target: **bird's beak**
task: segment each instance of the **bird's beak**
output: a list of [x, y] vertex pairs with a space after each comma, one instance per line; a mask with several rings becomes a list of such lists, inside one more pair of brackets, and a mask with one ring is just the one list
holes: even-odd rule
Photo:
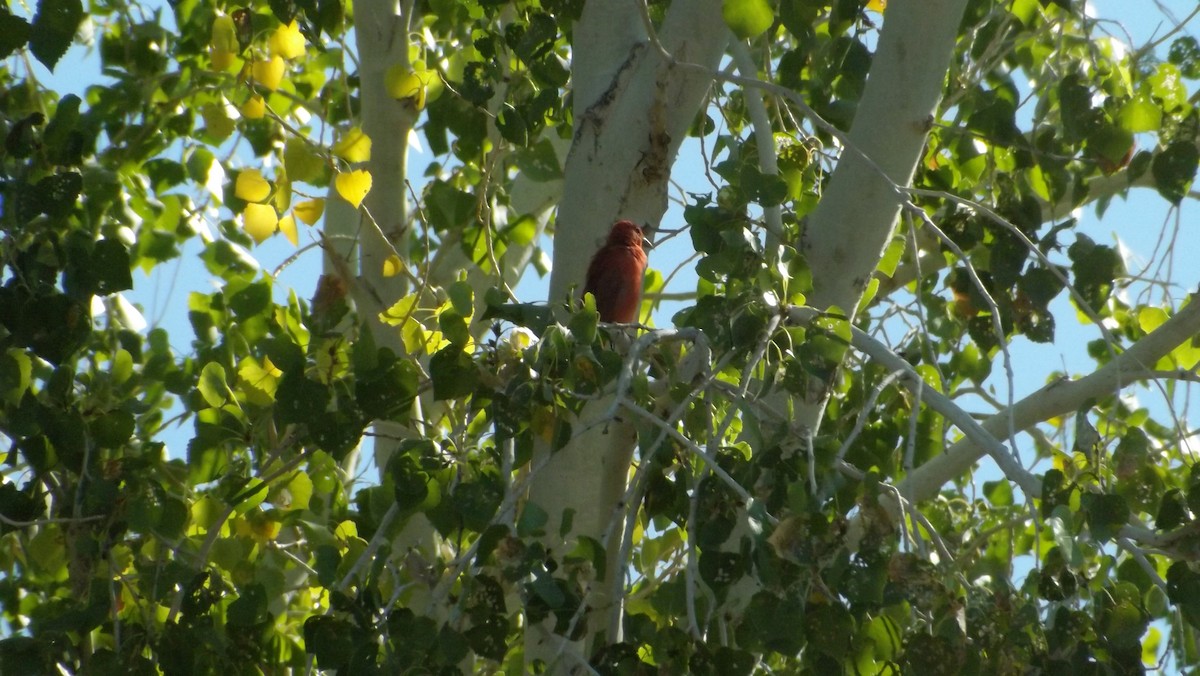
[[654, 244], [648, 238], [643, 237], [641, 241], [642, 247], [645, 249], [654, 249]]

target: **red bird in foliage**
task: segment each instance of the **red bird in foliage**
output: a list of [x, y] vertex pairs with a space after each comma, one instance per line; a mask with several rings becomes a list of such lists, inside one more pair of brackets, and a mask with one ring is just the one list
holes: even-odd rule
[[606, 322], [627, 323], [635, 322], [638, 318], [640, 299], [647, 259], [642, 247], [643, 233], [640, 227], [626, 219], [615, 223], [608, 236], [606, 244], [595, 253], [588, 267], [584, 292], [593, 294], [601, 320]]

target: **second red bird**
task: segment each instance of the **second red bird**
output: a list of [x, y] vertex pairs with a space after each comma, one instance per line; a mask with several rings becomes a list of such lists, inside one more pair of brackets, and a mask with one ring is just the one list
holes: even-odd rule
[[647, 261], [646, 255], [642, 247], [643, 235], [641, 228], [627, 219], [615, 223], [608, 236], [606, 244], [595, 253], [588, 267], [584, 291], [594, 295], [601, 322], [629, 323], [637, 321], [640, 307], [640, 298]]

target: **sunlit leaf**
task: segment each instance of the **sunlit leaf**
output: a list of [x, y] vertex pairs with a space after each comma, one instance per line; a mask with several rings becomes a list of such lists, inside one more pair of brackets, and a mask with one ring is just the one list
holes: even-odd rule
[[358, 532], [356, 524], [351, 521], [347, 520], [339, 523], [334, 530], [335, 537], [344, 540], [358, 537]]
[[722, 0], [722, 15], [725, 22], [737, 37], [743, 39], [756, 37], [768, 29], [774, 21], [774, 13], [769, 3], [765, 0]]
[[219, 407], [231, 399], [233, 394], [227, 383], [224, 369], [219, 363], [211, 362], [203, 367], [197, 387], [207, 404], [211, 407]]
[[389, 68], [385, 76], [385, 85], [388, 92], [393, 98], [403, 101], [408, 99], [417, 111], [423, 110], [426, 103], [427, 88], [436, 74], [424, 69], [424, 65], [414, 64], [413, 69], [400, 64], [396, 64]]
[[288, 505], [284, 508], [292, 510], [303, 510], [308, 509], [311, 498], [313, 494], [313, 482], [306, 472], [297, 472], [286, 486], [286, 490], [290, 498]]
[[298, 246], [299, 240], [295, 220], [292, 215], [288, 214], [278, 220], [278, 228], [285, 236], [293, 246]]
[[261, 202], [267, 199], [271, 192], [271, 185], [261, 174], [257, 169], [245, 169], [238, 174], [235, 185], [235, 195], [240, 199], [250, 202]]
[[297, 203], [293, 208], [293, 212], [296, 218], [307, 225], [312, 226], [320, 219], [324, 211], [325, 203], [325, 199], [314, 199]]
[[335, 186], [339, 195], [355, 207], [359, 207], [372, 186], [372, 176], [367, 170], [355, 170], [353, 171], [339, 173], [335, 179]]
[[349, 162], [354, 163], [368, 161], [371, 155], [371, 139], [358, 127], [354, 127], [348, 130], [345, 134], [333, 147], [334, 154]]
[[275, 233], [279, 221], [277, 213], [273, 206], [261, 204], [248, 204], [243, 213], [243, 226], [245, 230], [257, 243], [261, 243]]
[[253, 94], [241, 105], [240, 110], [241, 114], [248, 119], [260, 119], [264, 117], [266, 112], [265, 100], [259, 94]]
[[305, 54], [305, 41], [299, 29], [298, 23], [294, 20], [286, 25], [280, 25], [272, 34], [269, 40], [268, 45], [271, 53], [284, 59], [291, 60], [297, 59]]
[[385, 278], [395, 277], [403, 268], [403, 264], [400, 258], [396, 255], [392, 254], [384, 261], [382, 273]]
[[280, 56], [276, 55], [266, 60], [257, 60], [252, 63], [250, 73], [254, 82], [269, 90], [277, 90], [282, 81], [286, 68], [286, 63]]
[[1162, 109], [1153, 102], [1143, 97], [1139, 97], [1130, 100], [1122, 106], [1119, 115], [1120, 124], [1126, 130], [1132, 133], [1139, 133], [1158, 130], [1161, 126], [1162, 120]]

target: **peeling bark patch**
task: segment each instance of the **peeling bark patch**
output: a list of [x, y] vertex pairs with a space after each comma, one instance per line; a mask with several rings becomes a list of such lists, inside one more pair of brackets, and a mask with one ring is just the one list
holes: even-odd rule
[[669, 176], [669, 168], [667, 158], [670, 141], [670, 135], [658, 128], [657, 123], [648, 138], [648, 148], [643, 152], [638, 164], [637, 169], [646, 185], [651, 186], [665, 181]]
[[649, 133], [640, 157], [635, 165], [632, 178], [621, 200], [622, 204], [629, 204], [632, 194], [639, 192], [639, 187], [650, 189], [651, 193], [660, 196], [665, 206], [666, 194], [666, 183], [670, 175], [670, 167], [669, 158], [671, 142], [670, 134], [666, 130], [667, 107], [666, 102], [666, 93], [669, 83], [665, 78], [660, 78], [656, 84], [656, 97], [648, 112], [649, 122]]

